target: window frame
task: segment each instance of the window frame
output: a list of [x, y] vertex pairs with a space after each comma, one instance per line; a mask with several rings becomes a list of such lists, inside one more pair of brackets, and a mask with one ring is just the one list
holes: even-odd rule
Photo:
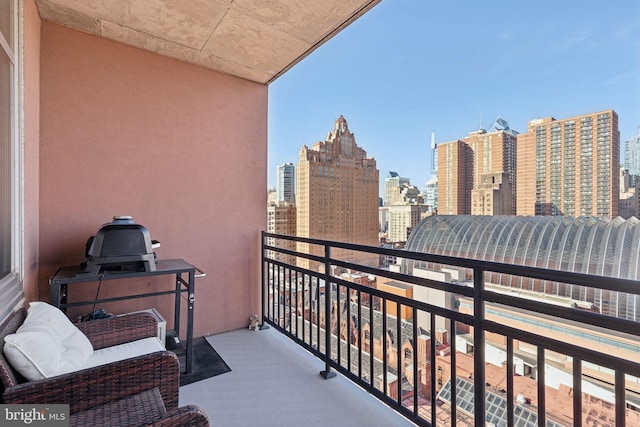
[[10, 272], [0, 279], [0, 300], [4, 303], [0, 305], [0, 319], [4, 319], [7, 315], [24, 302], [24, 286], [23, 282], [24, 268], [24, 136], [23, 128], [24, 124], [24, 113], [23, 102], [24, 98], [23, 77], [23, 61], [24, 5], [23, 0], [10, 0], [12, 4], [10, 43], [0, 31], [0, 49], [8, 58], [11, 64], [10, 79], [10, 119], [11, 127], [10, 131], [11, 197], [11, 250], [11, 263]]

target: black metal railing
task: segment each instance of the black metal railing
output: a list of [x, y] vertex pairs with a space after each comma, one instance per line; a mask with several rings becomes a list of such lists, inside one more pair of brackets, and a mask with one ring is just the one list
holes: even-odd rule
[[[262, 234], [263, 321], [284, 333], [326, 362], [322, 374], [326, 379], [340, 372], [418, 425], [520, 426], [597, 425], [640, 425], [640, 329], [637, 321], [595, 312], [588, 301], [598, 289], [598, 298], [613, 298], [617, 304], [640, 304], [640, 282], [634, 281], [367, 246], [266, 233]], [[580, 288], [583, 299], [529, 292], [538, 283], [552, 284], [543, 289]], [[387, 269], [372, 266], [371, 258], [397, 257], [398, 266]], [[519, 277], [520, 288], [501, 286], [488, 278]], [[304, 245], [304, 252], [296, 250], [297, 245]], [[356, 262], [350, 259], [369, 259]]]

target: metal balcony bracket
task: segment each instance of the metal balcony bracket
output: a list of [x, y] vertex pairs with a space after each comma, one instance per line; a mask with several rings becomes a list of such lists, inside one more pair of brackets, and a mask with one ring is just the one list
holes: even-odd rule
[[337, 374], [333, 371], [329, 370], [330, 371], [324, 370], [326, 371], [321, 371], [320, 374], [324, 379], [330, 379], [334, 377], [336, 377]]

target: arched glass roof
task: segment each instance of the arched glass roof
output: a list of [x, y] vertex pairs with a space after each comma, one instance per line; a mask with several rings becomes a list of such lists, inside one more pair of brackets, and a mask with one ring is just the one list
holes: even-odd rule
[[[587, 217], [536, 216], [532, 217], [506, 216], [435, 215], [423, 219], [414, 229], [408, 239], [405, 249], [411, 251], [560, 270], [636, 280], [640, 280], [640, 221], [635, 218], [625, 220], [619, 217], [613, 220]], [[404, 260], [403, 270], [409, 272], [419, 261]]]

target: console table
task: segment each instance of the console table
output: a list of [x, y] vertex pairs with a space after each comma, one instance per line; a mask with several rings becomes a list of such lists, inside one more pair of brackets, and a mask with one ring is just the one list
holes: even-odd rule
[[[170, 259], [157, 261], [155, 271], [104, 271], [98, 274], [85, 274], [82, 266], [64, 266], [59, 268], [49, 280], [51, 292], [51, 304], [66, 312], [66, 308], [80, 306], [131, 299], [174, 294], [175, 298], [174, 325], [176, 336], [179, 336], [180, 328], [181, 294], [187, 293], [187, 318], [185, 360], [185, 374], [191, 373], [193, 360], [193, 319], [195, 296], [195, 278], [205, 276], [201, 270], [181, 259]], [[129, 279], [160, 275], [175, 275], [176, 280], [175, 289], [170, 290], [120, 296], [116, 297], [67, 303], [68, 285], [81, 283], [98, 282], [106, 280]]]

